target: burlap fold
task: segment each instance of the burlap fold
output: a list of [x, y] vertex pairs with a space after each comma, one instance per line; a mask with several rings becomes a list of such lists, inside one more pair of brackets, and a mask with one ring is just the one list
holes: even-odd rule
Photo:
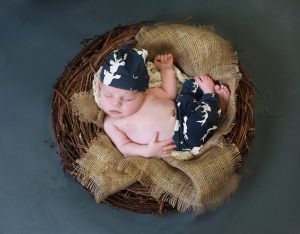
[[93, 139], [86, 152], [80, 160], [76, 160], [78, 164], [72, 174], [79, 180], [84, 187], [88, 188], [90, 192], [94, 195], [96, 202], [101, 202], [108, 196], [136, 182], [136, 178], [124, 172], [120, 171], [114, 169], [114, 165], [120, 161], [123, 157], [119, 151], [114, 147], [109, 138], [106, 134], [99, 133], [97, 137]]
[[235, 164], [241, 160], [240, 155], [237, 149], [233, 144], [221, 147], [214, 147], [207, 151], [200, 157], [194, 160], [186, 161], [178, 160], [171, 157], [165, 160], [159, 159], [150, 159], [139, 157], [125, 158], [118, 162], [117, 169], [125, 172], [130, 175], [134, 175], [137, 180], [143, 183], [150, 185], [151, 196], [169, 203], [179, 211], [184, 212], [190, 209], [198, 213], [202, 213], [208, 210], [212, 210], [223, 204], [238, 187], [239, 177], [235, 172]]
[[[183, 71], [190, 76], [209, 74], [216, 80], [227, 85], [231, 91], [227, 112], [223, 117], [218, 130], [205, 145], [200, 152], [199, 158], [188, 161], [182, 161], [171, 157], [164, 160], [160, 159], [137, 157], [123, 157], [104, 133], [99, 133], [86, 149], [86, 153], [81, 158], [77, 160], [78, 166], [73, 173], [81, 183], [93, 193], [97, 202], [101, 202], [109, 195], [124, 188], [137, 181], [149, 186], [151, 195], [156, 198], [168, 202], [179, 211], [184, 212], [191, 209], [198, 213], [214, 209], [223, 204], [238, 187], [239, 177], [234, 170], [241, 160], [240, 154], [236, 146], [225, 141], [224, 134], [229, 132], [234, 124], [235, 110], [235, 92], [241, 75], [238, 68], [236, 53], [232, 49], [230, 44], [210, 30], [202, 27], [174, 24], [159, 24], [142, 28], [136, 37], [138, 48], [146, 48], [149, 52], [149, 57], [153, 59], [156, 54], [165, 53], [173, 53], [176, 62]], [[74, 112], [82, 120], [99, 124], [99, 116], [104, 116], [95, 111], [95, 102], [89, 93], [73, 95], [71, 104]], [[156, 77], [154, 82], [159, 82]], [[79, 107], [84, 104], [84, 108]]]

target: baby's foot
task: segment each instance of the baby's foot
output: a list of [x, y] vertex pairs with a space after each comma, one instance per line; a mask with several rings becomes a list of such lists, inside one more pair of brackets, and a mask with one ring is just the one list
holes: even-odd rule
[[230, 90], [224, 85], [215, 85], [215, 92], [219, 95], [220, 99], [221, 111], [221, 113], [225, 113], [227, 109], [230, 93]]
[[200, 88], [203, 92], [204, 94], [209, 93], [214, 93], [215, 91], [215, 84], [211, 77], [210, 77], [206, 75], [202, 75], [204, 76], [196, 77], [195, 80], [196, 82]]

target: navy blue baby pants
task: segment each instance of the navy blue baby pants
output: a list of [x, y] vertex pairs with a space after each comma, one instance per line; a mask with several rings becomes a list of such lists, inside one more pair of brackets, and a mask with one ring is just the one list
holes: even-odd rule
[[209, 138], [217, 128], [217, 123], [220, 118], [221, 113], [219, 96], [215, 93], [203, 94], [202, 90], [198, 86], [194, 79], [190, 79], [185, 81], [182, 87], [180, 94], [176, 99], [177, 112], [177, 116], [176, 125], [174, 131], [173, 140], [176, 146], [177, 146], [176, 151], [184, 151], [191, 150], [195, 147], [201, 147]]

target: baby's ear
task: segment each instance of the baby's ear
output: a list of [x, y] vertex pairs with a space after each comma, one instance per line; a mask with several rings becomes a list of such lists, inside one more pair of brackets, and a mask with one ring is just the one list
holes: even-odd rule
[[98, 83], [98, 87], [100, 90], [102, 86], [102, 82], [100, 80]]

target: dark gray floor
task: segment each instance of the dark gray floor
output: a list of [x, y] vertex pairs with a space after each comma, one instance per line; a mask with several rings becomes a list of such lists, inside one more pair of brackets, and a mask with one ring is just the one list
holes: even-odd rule
[[[0, 233], [74, 233], [230, 233], [300, 233], [300, 202], [299, 171], [300, 161], [298, 137], [300, 113], [298, 106], [300, 102], [299, 55], [299, 20], [300, 2], [296, 0], [249, 0], [245, 1], [233, 0], [216, 0], [198, 1], [194, 0], [140, 1], [105, 0], [99, 1], [34, 1], [1, 1], [0, 14], [0, 74], [1, 83], [0, 102], [1, 108], [0, 121], [1, 125], [0, 142]], [[192, 15], [192, 22], [199, 24], [213, 24], [217, 32], [234, 45], [246, 70], [250, 74], [257, 89], [255, 116], [257, 132], [255, 144], [247, 162], [241, 173], [242, 179], [239, 189], [225, 206], [209, 214], [198, 216], [190, 213], [182, 214], [169, 214], [164, 217], [141, 215], [124, 211], [119, 211], [103, 205], [97, 205], [85, 190], [62, 172], [58, 156], [52, 147], [53, 141], [50, 124], [50, 111], [52, 86], [63, 71], [65, 65], [81, 48], [79, 42], [84, 39], [104, 32], [119, 24], [135, 23], [141, 20], [181, 20]]]

